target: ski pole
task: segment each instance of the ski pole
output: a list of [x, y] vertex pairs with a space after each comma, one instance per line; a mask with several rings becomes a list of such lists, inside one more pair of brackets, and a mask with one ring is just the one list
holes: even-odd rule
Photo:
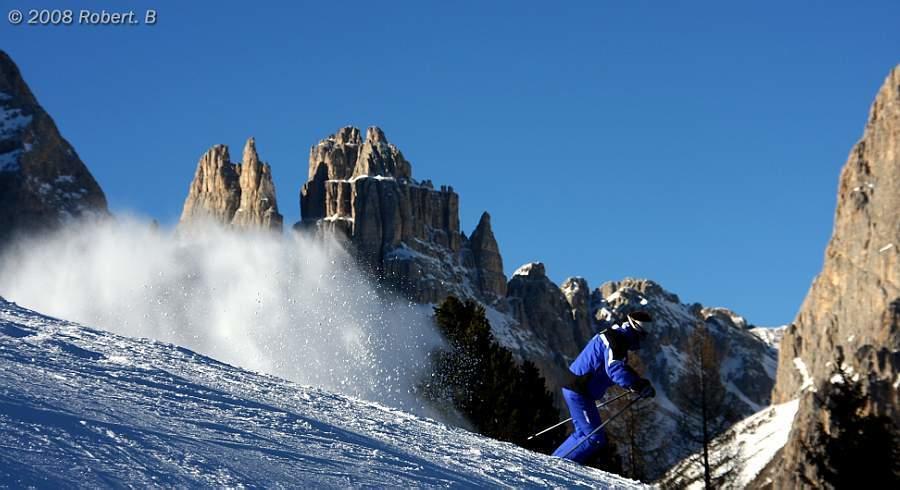
[[[526, 440], [530, 440], [554, 429], [563, 425], [573, 419], [570, 417], [533, 435], [529, 436]], [[600, 408], [609, 404], [617, 400], [630, 393], [630, 391], [626, 391], [618, 395], [613, 398], [606, 401], [596, 403], [596, 407]]]
[[641, 395], [627, 402], [629, 403], [601, 424], [589, 434], [583, 438], [574, 446], [562, 456], [563, 459], [567, 458], [571, 453], [591, 437], [602, 429], [606, 425], [629, 408], [635, 403], [643, 398]]

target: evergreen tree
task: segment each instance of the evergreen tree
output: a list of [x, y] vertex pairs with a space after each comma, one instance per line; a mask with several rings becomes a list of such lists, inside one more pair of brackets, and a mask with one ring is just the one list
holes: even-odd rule
[[435, 310], [435, 321], [449, 346], [432, 354], [433, 373], [430, 381], [423, 384], [422, 390], [437, 408], [452, 406], [469, 421], [480, 434], [549, 453], [561, 442], [561, 435], [538, 438], [531, 441], [525, 440], [535, 429], [551, 425], [559, 418], [543, 378], [534, 364], [528, 361], [518, 364], [509, 350], [501, 346], [495, 341], [483, 307], [470, 299], [464, 302], [450, 295]]
[[813, 431], [802, 445], [803, 460], [812, 465], [818, 478], [814, 482], [802, 472], [798, 472], [802, 481], [810, 485], [818, 487], [842, 489], [857, 486], [863, 481], [877, 482], [882, 488], [900, 488], [900, 433], [890, 417], [877, 415], [867, 412], [868, 401], [860, 382], [845, 369], [843, 357], [839, 354], [833, 363], [832, 376], [819, 384], [813, 399], [815, 409], [820, 415]]

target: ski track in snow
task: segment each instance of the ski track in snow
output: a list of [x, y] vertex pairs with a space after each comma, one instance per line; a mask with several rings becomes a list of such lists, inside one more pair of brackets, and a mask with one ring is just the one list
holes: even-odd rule
[[145, 339], [128, 338], [49, 317], [0, 300], [0, 485], [65, 488], [86, 486], [371, 487], [574, 487], [639, 488], [637, 483], [405, 413], [398, 410], [229, 366], [181, 347]]

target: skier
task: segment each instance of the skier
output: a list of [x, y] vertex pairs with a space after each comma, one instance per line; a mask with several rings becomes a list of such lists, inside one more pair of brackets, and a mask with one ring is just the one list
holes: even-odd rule
[[571, 414], [575, 430], [554, 452], [553, 456], [564, 457], [583, 464], [607, 443], [605, 430], [600, 430], [586, 441], [581, 441], [602, 424], [599, 412], [595, 405], [596, 401], [602, 399], [607, 389], [614, 384], [637, 393], [642, 397], [655, 397], [655, 391], [648, 379], [640, 377], [627, 363], [627, 352], [640, 348], [640, 340], [646, 337], [648, 327], [653, 318], [646, 311], [636, 311], [626, 315], [626, 320], [613, 325], [593, 337], [570, 366], [571, 377], [562, 390], [563, 395]]

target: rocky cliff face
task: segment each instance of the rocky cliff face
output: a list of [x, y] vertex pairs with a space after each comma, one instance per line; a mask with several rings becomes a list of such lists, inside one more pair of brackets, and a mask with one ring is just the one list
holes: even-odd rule
[[[534, 336], [548, 350], [561, 356], [565, 365], [576, 357], [590, 336], [585, 337], [579, 332], [572, 312], [573, 308], [560, 288], [547, 277], [544, 263], [529, 263], [517, 269], [511, 278], [507, 287], [507, 298], [512, 316], [517, 320], [520, 328], [533, 332]], [[583, 305], [585, 317], [588, 313], [588, 304]]]
[[242, 162], [238, 164], [231, 162], [228, 147], [224, 145], [213, 146], [201, 157], [185, 203], [179, 224], [179, 229], [189, 228], [191, 225], [207, 221], [247, 229], [266, 229], [280, 232], [282, 228], [282, 218], [278, 210], [270, 166], [259, 159], [255, 145], [255, 141], [251, 136], [244, 148]]
[[390, 143], [381, 129], [370, 126], [363, 141], [357, 128], [346, 127], [311, 148], [309, 160], [309, 180], [301, 189], [301, 221], [296, 227], [332, 233], [347, 238], [359, 259], [383, 281], [418, 303], [437, 303], [449, 294], [480, 299], [490, 305], [503, 296], [505, 283], [499, 249], [491, 229], [489, 216], [484, 215], [470, 241], [461, 233], [458, 214], [459, 198], [451, 187], [434, 188], [429, 181], [418, 182], [413, 179], [411, 166], [397, 147]]
[[60, 134], [54, 122], [39, 104], [22, 77], [16, 65], [5, 52], [0, 51], [0, 246], [14, 235], [56, 227], [73, 219], [108, 216], [107, 202], [104, 193], [72, 147]]
[[800, 397], [800, 406], [788, 444], [784, 448], [782, 465], [776, 486], [790, 487], [797, 484], [795, 471], [812, 472], [812, 468], [804, 468], [799, 458], [801, 446], [822, 414], [814, 412], [810, 391], [827, 377], [838, 352], [843, 353], [847, 366], [861, 376], [870, 402], [868, 408], [870, 412], [889, 416], [900, 424], [900, 308], [900, 145], [900, 65], [892, 70], [875, 98], [862, 139], [854, 146], [840, 176], [833, 234], [826, 250], [823, 269], [814, 281], [793, 325], [789, 326], [782, 340], [777, 383], [773, 394], [776, 403]]
[[[520, 356], [535, 363], [547, 381], [548, 386], [563, 414], [567, 410], [559, 389], [568, 381], [568, 366], [580, 351], [586, 339], [581, 336], [573, 319], [572, 307], [559, 287], [550, 280], [542, 263], [529, 263], [517, 269], [506, 286], [507, 294], [505, 301], [508, 312], [508, 327], [504, 328], [496, 320], [492, 320], [493, 330], [508, 331], [498, 336], [501, 342]], [[586, 303], [583, 309], [584, 316], [588, 314], [589, 307]]]
[[561, 284], [560, 289], [567, 301], [572, 322], [574, 337], [582, 343], [586, 342], [596, 333], [594, 324], [592, 320], [591, 295], [587, 281], [581, 277], [572, 277], [567, 279]]

